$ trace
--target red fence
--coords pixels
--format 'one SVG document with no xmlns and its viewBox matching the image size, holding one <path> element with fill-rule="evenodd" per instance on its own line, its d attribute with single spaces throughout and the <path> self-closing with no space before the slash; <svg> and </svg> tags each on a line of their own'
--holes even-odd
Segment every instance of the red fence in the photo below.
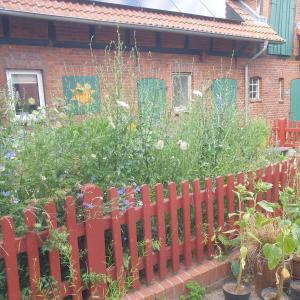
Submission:
<svg viewBox="0 0 300 300">
<path fill-rule="evenodd" d="M 120 287 L 124 284 L 124 278 L 125 274 L 123 257 L 124 247 L 124 239 L 127 239 L 134 288 L 138 288 L 141 283 L 140 271 L 143 271 L 143 280 L 148 283 L 153 280 L 156 273 L 162 279 L 171 271 L 177 272 L 181 266 L 189 268 L 194 260 L 200 264 L 205 258 L 214 256 L 214 245 L 212 238 L 216 228 L 227 228 L 234 224 L 234 217 L 230 214 L 236 211 L 237 204 L 234 195 L 233 190 L 236 183 L 243 183 L 246 177 L 248 190 L 253 190 L 253 184 L 255 180 L 261 179 L 273 184 L 273 188 L 264 195 L 259 195 L 258 200 L 264 199 L 277 203 L 280 189 L 293 184 L 295 173 L 295 162 L 290 160 L 250 172 L 246 174 L 240 173 L 235 176 L 217 177 L 214 184 L 212 179 L 206 179 L 201 189 L 199 180 L 194 180 L 191 186 L 188 181 L 183 181 L 180 188 L 181 192 L 177 192 L 176 184 L 170 182 L 166 192 L 162 184 L 156 184 L 153 194 L 148 186 L 144 185 L 138 190 L 131 187 L 127 188 L 123 197 L 126 208 L 120 209 L 120 194 L 116 188 L 110 188 L 107 195 L 110 207 L 110 213 L 103 214 L 103 200 L 101 190 L 94 185 L 86 185 L 83 189 L 85 212 L 85 222 L 76 223 L 75 198 L 68 196 L 65 200 L 65 227 L 68 233 L 68 240 L 71 246 L 71 253 L 70 257 L 75 274 L 72 285 L 62 280 L 60 258 L 59 252 L 55 249 L 49 252 L 50 275 L 56 279 L 59 289 L 58 293 L 62 298 L 72 294 L 72 299 L 82 299 L 82 293 L 84 289 L 80 275 L 80 264 L 78 238 L 83 237 L 87 253 L 87 271 L 99 274 L 106 274 L 117 280 Z M 8 300 L 20 300 L 20 289 L 17 256 L 21 253 L 27 253 L 27 258 L 31 293 L 33 299 L 37 292 L 36 286 L 41 275 L 41 268 L 39 256 L 39 249 L 44 241 L 49 235 L 49 231 L 35 232 L 34 227 L 36 221 L 34 207 L 30 207 L 24 213 L 24 220 L 27 226 L 27 233 L 21 237 L 15 237 L 13 221 L 11 217 L 4 217 L 1 221 L 3 239 L 0 243 L 0 259 L 4 258 L 6 275 L 8 296 Z M 46 217 L 52 228 L 57 228 L 56 207 L 54 203 L 50 203 L 45 206 Z M 108 230 L 112 233 L 112 238 L 114 263 L 108 267 L 106 263 L 107 248 L 105 234 Z M 105 284 L 97 283 L 90 287 L 88 292 L 104 299 Z M 141 223 L 144 255 L 139 256 L 137 222 Z M 160 245 L 159 249 L 153 249 L 154 236 Z M 138 197 L 139 205 L 135 204 Z M 124 234 L 124 225 L 127 229 Z"/>
<path fill-rule="evenodd" d="M 290 121 L 286 119 L 281 119 L 274 121 L 272 125 L 272 140 L 273 144 L 274 144 L 281 147 L 296 147 L 300 146 L 300 122 Z"/>
</svg>

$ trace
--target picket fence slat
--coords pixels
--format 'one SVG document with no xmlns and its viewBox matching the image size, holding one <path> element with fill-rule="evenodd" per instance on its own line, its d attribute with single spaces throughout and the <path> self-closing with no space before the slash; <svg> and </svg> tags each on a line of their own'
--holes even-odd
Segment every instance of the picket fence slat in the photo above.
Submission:
<svg viewBox="0 0 300 300">
<path fill-rule="evenodd" d="M 34 227 L 36 222 L 35 213 L 33 209 L 26 209 L 24 212 L 24 223 L 26 224 L 27 228 L 26 240 L 27 256 L 29 274 L 29 278 L 31 294 L 39 300 L 42 300 L 41 295 L 38 295 L 37 290 L 38 283 L 40 278 L 40 268 L 39 251 L 37 237 L 36 233 L 34 231 Z"/>
<path fill-rule="evenodd" d="M 171 249 L 172 262 L 173 272 L 178 272 L 179 268 L 179 246 L 178 225 L 178 203 L 176 191 L 176 187 L 175 183 L 171 182 L 168 186 L 169 202 L 170 217 Z"/>
<path fill-rule="evenodd" d="M 18 266 L 17 259 L 17 251 L 15 243 L 15 239 L 14 226 L 12 217 L 4 217 L 1 221 L 2 232 L 3 236 L 3 250 L 5 254 L 4 259 L 5 257 L 5 267 L 7 283 L 7 288 L 8 300 L 17 300 L 21 299 L 20 287 L 19 282 Z"/>
<path fill-rule="evenodd" d="M 60 260 L 59 251 L 55 249 L 50 251 L 49 252 L 49 253 L 50 275 L 56 280 L 58 287 L 58 291 L 54 291 L 55 296 L 59 295 L 59 293 L 63 293 L 64 288 L 61 279 L 61 271 Z M 50 202 L 45 205 L 46 220 L 48 227 L 48 237 L 51 237 L 51 231 L 57 229 L 57 220 L 56 207 L 54 202 Z"/>
<path fill-rule="evenodd" d="M 289 160 L 257 169 L 256 172 L 238 173 L 235 180 L 233 175 L 229 174 L 225 177 L 217 176 L 214 186 L 211 178 L 205 179 L 203 190 L 199 180 L 194 180 L 191 187 L 189 181 L 182 181 L 179 189 L 174 182 L 169 182 L 167 192 L 161 183 L 155 185 L 153 202 L 150 198 L 152 191 L 148 185 L 143 185 L 139 188 L 130 186 L 125 189 L 110 188 L 107 193 L 109 210 L 104 212 L 103 194 L 100 188 L 92 184 L 82 186 L 83 202 L 77 203 L 72 196 L 67 196 L 64 203 L 65 211 L 65 226 L 57 227 L 56 203 L 50 202 L 44 206 L 46 225 L 44 232 L 36 232 L 35 227 L 36 220 L 35 208 L 31 206 L 23 212 L 26 234 L 20 237 L 15 237 L 12 217 L 5 217 L 1 219 L 3 239 L 0 243 L 0 259 L 4 259 L 7 281 L 8 300 L 20 299 L 19 271 L 17 258 L 20 253 L 26 253 L 27 257 L 30 289 L 33 297 L 38 300 L 43 300 L 37 288 L 42 272 L 39 252 L 44 240 L 51 237 L 55 230 L 59 232 L 66 230 L 70 249 L 71 276 L 68 282 L 62 281 L 60 255 L 58 249 L 53 249 L 48 253 L 49 259 L 50 275 L 57 281 L 59 289 L 54 296 L 61 297 L 71 296 L 73 300 L 82 300 L 84 291 L 92 299 L 105 299 L 107 290 L 106 278 L 112 277 L 117 283 L 119 289 L 124 290 L 126 276 L 131 276 L 133 282 L 132 287 L 137 289 L 145 278 L 146 283 L 151 283 L 155 277 L 156 270 L 161 279 L 165 278 L 169 271 L 169 262 L 173 272 L 178 272 L 182 264 L 187 268 L 192 266 L 194 255 L 197 262 L 201 263 L 205 257 L 211 258 L 214 254 L 215 246 L 213 239 L 216 230 L 229 230 L 235 228 L 234 222 L 238 218 L 232 214 L 244 209 L 236 203 L 234 191 L 237 184 L 246 184 L 248 191 L 253 191 L 255 182 L 261 180 L 271 183 L 273 189 L 258 195 L 257 201 L 263 200 L 277 202 L 279 193 L 286 186 L 299 188 L 300 182 L 295 170 L 300 166 L 300 161 Z M 80 254 L 79 239 L 86 252 L 86 268 L 88 273 L 102 274 L 104 280 L 95 282 L 87 288 L 83 283 L 80 272 Z M 84 221 L 77 223 L 76 208 L 79 203 L 84 208 Z"/>
<path fill-rule="evenodd" d="M 201 193 L 199 180 L 194 180 L 193 183 L 193 196 L 194 204 L 195 222 L 196 242 L 196 250 L 197 262 L 202 262 L 204 258 L 203 247 L 203 234 L 202 232 L 203 228 L 202 223 L 203 225 L 202 214 L 202 202 L 204 201 L 203 197 L 203 193 Z"/>
<path fill-rule="evenodd" d="M 188 268 L 191 266 L 192 262 L 191 241 L 191 229 L 190 214 L 190 210 L 189 189 L 189 185 L 188 181 L 184 181 L 181 185 L 182 197 L 183 215 L 184 245 L 184 259 L 185 267 Z"/>
<path fill-rule="evenodd" d="M 143 231 L 145 243 L 144 249 L 145 253 L 145 274 L 146 280 L 149 284 L 152 281 L 153 277 L 153 264 L 152 243 L 152 238 L 151 221 L 150 200 L 150 194 L 148 185 L 143 185 L 141 188 L 141 198 L 143 205 Z M 156 199 L 156 204 L 157 202 L 157 197 Z"/>
</svg>

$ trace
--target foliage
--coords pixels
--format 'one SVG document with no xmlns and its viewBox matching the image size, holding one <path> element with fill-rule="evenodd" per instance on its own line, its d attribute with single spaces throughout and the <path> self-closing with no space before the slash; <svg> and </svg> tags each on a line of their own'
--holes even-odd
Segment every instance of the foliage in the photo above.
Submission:
<svg viewBox="0 0 300 300">
<path fill-rule="evenodd" d="M 189 281 L 185 286 L 188 292 L 187 291 L 187 295 L 183 296 L 180 297 L 180 300 L 200 300 L 204 298 L 205 292 L 205 288 L 201 287 L 198 283 L 193 281 Z"/>
</svg>

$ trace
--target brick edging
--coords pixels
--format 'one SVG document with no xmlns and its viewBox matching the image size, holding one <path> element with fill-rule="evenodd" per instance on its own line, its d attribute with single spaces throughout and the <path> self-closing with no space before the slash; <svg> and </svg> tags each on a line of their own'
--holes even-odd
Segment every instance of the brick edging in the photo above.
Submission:
<svg viewBox="0 0 300 300">
<path fill-rule="evenodd" d="M 235 258 L 237 254 L 233 253 L 221 262 L 217 260 L 205 261 L 198 265 L 194 265 L 189 269 L 183 270 L 185 269 L 180 270 L 177 274 L 172 275 L 163 280 L 156 280 L 151 284 L 147 286 L 143 286 L 139 289 L 128 294 L 122 300 L 135 300 L 144 299 L 148 300 L 167 299 L 169 300 L 178 299 L 180 295 L 184 294 L 185 290 L 185 284 L 189 281 L 193 281 L 197 282 L 204 287 L 208 287 L 213 285 L 229 277 L 231 272 L 230 269 L 230 262 Z"/>
</svg>

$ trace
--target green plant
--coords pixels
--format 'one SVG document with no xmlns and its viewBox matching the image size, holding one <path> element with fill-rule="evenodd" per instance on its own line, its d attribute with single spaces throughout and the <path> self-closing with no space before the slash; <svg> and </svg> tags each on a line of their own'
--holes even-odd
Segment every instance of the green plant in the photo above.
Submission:
<svg viewBox="0 0 300 300">
<path fill-rule="evenodd" d="M 187 295 L 183 296 L 180 297 L 180 300 L 200 300 L 204 298 L 205 292 L 205 288 L 201 287 L 202 286 L 198 283 L 193 281 L 189 281 L 185 286 L 185 287 L 187 290 Z"/>
</svg>

